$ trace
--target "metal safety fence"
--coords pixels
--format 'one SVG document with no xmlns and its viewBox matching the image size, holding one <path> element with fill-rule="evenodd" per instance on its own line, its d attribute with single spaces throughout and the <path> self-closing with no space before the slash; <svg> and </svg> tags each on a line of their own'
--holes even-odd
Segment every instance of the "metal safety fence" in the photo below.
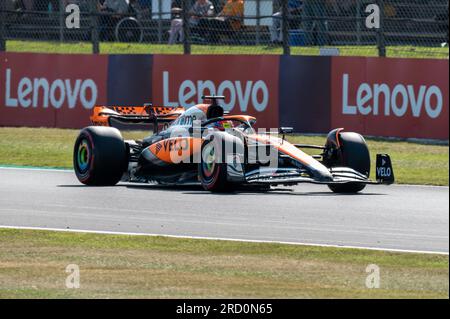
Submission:
<svg viewBox="0 0 450 319">
<path fill-rule="evenodd" d="M 67 44 L 67 51 L 79 52 L 80 43 L 89 44 L 89 50 L 95 53 L 104 52 L 209 54 L 213 53 L 232 54 L 276 54 L 382 56 L 448 58 L 448 0 L 203 0 L 0 0 L 0 50 L 15 50 L 26 51 L 30 47 L 43 51 L 50 50 L 55 43 Z"/>
</svg>

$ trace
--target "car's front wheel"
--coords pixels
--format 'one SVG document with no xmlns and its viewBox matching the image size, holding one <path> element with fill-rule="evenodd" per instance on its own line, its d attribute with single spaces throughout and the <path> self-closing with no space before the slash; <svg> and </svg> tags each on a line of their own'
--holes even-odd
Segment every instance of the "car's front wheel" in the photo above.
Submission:
<svg viewBox="0 0 450 319">
<path fill-rule="evenodd" d="M 370 154 L 366 143 L 364 139 L 360 134 L 351 132 L 339 132 L 338 130 L 337 135 L 329 133 L 338 139 L 337 146 L 329 140 L 327 142 L 326 149 L 330 149 L 331 153 L 330 157 L 325 159 L 326 166 L 331 167 L 349 167 L 362 174 L 368 178 L 370 174 L 370 168 L 371 164 L 370 159 Z M 366 185 L 362 183 L 357 183 L 349 182 L 351 183 L 337 184 L 330 184 L 328 185 L 331 190 L 336 193 L 356 193 L 364 189 Z"/>
</svg>

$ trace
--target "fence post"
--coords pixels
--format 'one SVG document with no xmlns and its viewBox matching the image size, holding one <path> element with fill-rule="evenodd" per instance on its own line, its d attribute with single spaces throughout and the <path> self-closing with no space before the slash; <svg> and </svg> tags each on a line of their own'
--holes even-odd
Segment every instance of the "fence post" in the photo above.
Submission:
<svg viewBox="0 0 450 319">
<path fill-rule="evenodd" d="M 361 43 L 361 13 L 362 1 L 357 1 L 356 16 L 356 21 L 357 39 L 357 44 L 360 45 Z"/>
<path fill-rule="evenodd" d="M 384 26 L 384 0 L 377 0 L 377 4 L 380 10 L 380 26 L 378 30 L 377 31 L 377 41 L 378 53 L 379 57 L 386 57 L 385 33 Z"/>
<path fill-rule="evenodd" d="M 162 12 L 163 14 L 162 0 L 158 0 L 158 36 L 158 43 L 161 44 L 162 42 L 162 19 L 163 17 Z"/>
<path fill-rule="evenodd" d="M 95 1 L 91 1 L 90 4 L 91 4 L 90 9 L 91 30 L 91 39 L 93 50 L 93 54 L 99 54 L 100 50 L 99 45 L 99 37 L 97 9 L 97 5 Z"/>
<path fill-rule="evenodd" d="M 288 0 L 282 0 L 281 13 L 282 11 L 282 29 L 283 49 L 283 55 L 290 55 L 289 37 L 288 33 L 289 27 L 289 23 L 288 4 Z"/>
<path fill-rule="evenodd" d="M 256 3 L 256 45 L 259 45 L 260 43 L 260 28 L 261 22 L 260 18 L 261 12 L 261 0 L 257 0 Z"/>
<path fill-rule="evenodd" d="M 183 41 L 183 48 L 184 54 L 191 54 L 191 40 L 190 36 L 189 17 L 189 13 L 188 15 L 189 7 L 189 0 L 183 0 L 182 5 L 182 10 L 183 30 L 183 36 L 184 34 Z"/>
<path fill-rule="evenodd" d="M 0 1 L 0 52 L 6 51 L 5 31 L 5 21 L 6 15 L 4 11 L 3 11 L 5 8 L 5 3 L 4 1 Z"/>
</svg>

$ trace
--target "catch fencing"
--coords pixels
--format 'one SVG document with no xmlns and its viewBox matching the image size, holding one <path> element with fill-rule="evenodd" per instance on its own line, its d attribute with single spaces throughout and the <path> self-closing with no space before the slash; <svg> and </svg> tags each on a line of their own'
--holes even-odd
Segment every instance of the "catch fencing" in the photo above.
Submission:
<svg viewBox="0 0 450 319">
<path fill-rule="evenodd" d="M 78 43 L 92 44 L 92 53 L 115 53 L 119 52 L 136 53 L 233 54 L 325 55 L 440 58 L 448 58 L 448 0 L 224 0 L 125 0 L 119 1 L 97 0 L 1 0 L 0 5 L 0 51 L 9 50 L 8 45 L 16 44 L 11 50 L 25 51 L 36 46 L 42 51 L 48 52 L 53 43 L 68 44 L 68 51 L 75 50 Z"/>
</svg>

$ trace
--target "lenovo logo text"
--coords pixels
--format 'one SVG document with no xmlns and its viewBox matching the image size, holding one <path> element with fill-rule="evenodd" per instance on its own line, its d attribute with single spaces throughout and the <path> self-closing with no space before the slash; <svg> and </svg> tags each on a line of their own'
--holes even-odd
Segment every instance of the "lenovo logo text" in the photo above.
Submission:
<svg viewBox="0 0 450 319">
<path fill-rule="evenodd" d="M 31 107 L 35 108 L 41 106 L 45 108 L 52 107 L 59 110 L 62 106 L 67 105 L 69 109 L 73 109 L 79 104 L 86 109 L 92 109 L 96 103 L 98 95 L 98 89 L 96 83 L 91 79 L 78 79 L 74 80 L 70 79 L 57 79 L 52 82 L 43 77 L 37 78 L 32 78 L 24 77 L 19 80 L 16 88 L 13 88 L 13 75 L 11 69 L 6 69 L 5 94 L 5 105 L 8 107 L 21 107 L 26 108 Z"/>
<path fill-rule="evenodd" d="M 411 113 L 413 117 L 419 117 L 424 114 L 433 119 L 439 117 L 443 108 L 443 94 L 439 87 L 435 85 L 428 86 L 424 85 L 417 86 L 411 85 L 406 85 L 399 83 L 392 87 L 385 83 L 377 83 L 373 84 L 365 83 L 360 84 L 356 91 L 356 96 L 353 98 L 357 105 L 351 105 L 349 96 L 350 92 L 349 85 L 350 79 L 348 74 L 344 74 L 342 78 L 342 113 L 346 115 L 354 115 L 358 114 L 365 115 L 378 115 L 402 117 Z"/>
<path fill-rule="evenodd" d="M 226 100 L 221 103 L 226 111 L 238 111 L 247 112 L 251 105 L 255 111 L 262 112 L 267 108 L 269 101 L 269 89 L 265 82 L 261 80 L 255 81 L 238 81 L 225 80 L 220 83 L 215 83 L 210 80 L 198 80 L 200 81 L 185 80 L 178 86 L 176 98 L 179 102 L 170 101 L 171 90 L 170 85 L 170 73 L 164 70 L 163 75 L 163 102 L 165 106 L 177 106 L 190 107 L 202 103 L 202 95 L 213 95 L 226 96 Z"/>
</svg>

